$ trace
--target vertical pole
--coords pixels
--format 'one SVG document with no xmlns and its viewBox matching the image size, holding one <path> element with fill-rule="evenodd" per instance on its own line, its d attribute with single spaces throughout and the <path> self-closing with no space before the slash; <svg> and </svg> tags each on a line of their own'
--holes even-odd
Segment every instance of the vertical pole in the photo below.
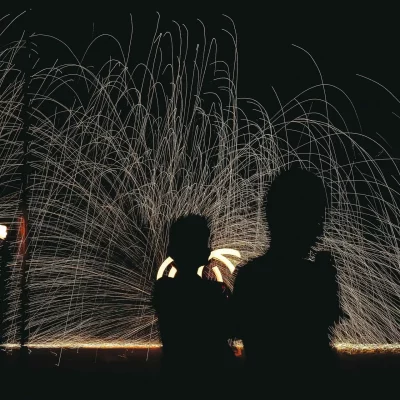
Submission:
<svg viewBox="0 0 400 400">
<path fill-rule="evenodd" d="M 20 337 L 21 355 L 27 354 L 27 345 L 29 337 L 29 331 L 27 327 L 29 300 L 28 288 L 29 266 L 28 219 L 29 180 L 30 170 L 29 162 L 30 126 L 31 109 L 30 108 L 30 88 L 32 69 L 32 53 L 30 33 L 29 27 L 25 32 L 23 55 L 23 63 L 22 68 L 24 76 L 22 113 L 23 125 L 21 133 L 21 137 L 23 148 L 23 154 L 21 170 L 21 179 L 22 183 L 21 190 L 20 211 L 21 215 L 20 234 L 21 245 L 20 248 L 22 257 L 20 291 L 21 295 L 20 302 L 21 307 L 20 310 L 21 315 L 20 326 Z M 29 26 L 30 11 L 26 13 L 27 19 L 27 26 Z"/>
<path fill-rule="evenodd" d="M 6 284 L 7 264 L 9 260 L 9 245 L 7 237 L 2 240 L 0 238 L 0 248 L 1 246 L 0 255 L 0 259 L 1 257 L 0 264 L 0 346 L 4 344 L 4 337 L 5 327 L 4 318 L 6 310 L 6 298 L 7 300 L 6 291 Z"/>
</svg>

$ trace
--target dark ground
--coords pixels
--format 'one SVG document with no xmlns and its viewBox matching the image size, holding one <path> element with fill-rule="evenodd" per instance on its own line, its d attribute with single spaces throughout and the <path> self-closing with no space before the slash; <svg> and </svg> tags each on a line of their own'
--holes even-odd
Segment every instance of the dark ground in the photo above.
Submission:
<svg viewBox="0 0 400 400">
<path fill-rule="evenodd" d="M 33 349 L 29 355 L 27 364 L 23 368 L 19 363 L 19 350 L 2 352 L 3 361 L 2 386 L 8 394 L 7 398 L 39 399 L 46 398 L 86 398 L 90 399 L 103 398 L 137 398 L 142 395 L 148 398 L 161 398 L 163 390 L 159 384 L 158 372 L 161 350 L 157 349 L 137 349 L 133 350 L 115 349 L 98 349 L 63 350 L 60 365 L 56 365 L 59 360 L 60 350 Z M 336 382 L 332 382 L 332 393 L 328 390 L 320 398 L 384 398 L 399 398 L 400 354 L 340 354 L 341 376 Z M 243 357 L 240 357 L 237 371 L 233 373 L 230 382 L 219 381 L 221 385 L 228 385 L 239 398 L 248 398 L 240 394 L 243 372 Z M 207 377 L 206 372 L 204 378 L 199 380 L 199 384 L 210 385 L 210 394 L 212 385 L 218 384 L 218 377 Z M 188 398 L 196 398 L 196 391 L 194 387 Z M 172 386 L 180 380 L 178 376 L 176 382 L 171 382 Z"/>
</svg>

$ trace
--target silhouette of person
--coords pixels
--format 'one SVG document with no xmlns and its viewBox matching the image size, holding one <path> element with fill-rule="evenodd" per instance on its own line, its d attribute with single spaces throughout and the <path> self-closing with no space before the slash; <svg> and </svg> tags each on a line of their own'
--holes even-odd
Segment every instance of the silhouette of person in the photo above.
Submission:
<svg viewBox="0 0 400 400">
<path fill-rule="evenodd" d="M 336 271 L 331 254 L 327 252 L 317 254 L 314 263 L 308 259 L 312 249 L 322 234 L 326 205 L 326 192 L 322 181 L 315 175 L 302 169 L 291 169 L 280 174 L 273 182 L 267 195 L 266 213 L 270 234 L 270 246 L 266 253 L 238 269 L 233 292 L 232 301 L 236 324 L 237 334 L 243 341 L 249 376 L 254 387 L 260 388 L 268 377 L 268 384 L 280 390 L 281 396 L 285 392 L 295 391 L 299 395 L 302 387 L 308 390 L 313 387 L 313 380 L 319 378 L 319 385 L 322 381 L 328 382 L 335 370 L 335 355 L 330 345 L 329 330 L 340 317 Z"/>
<path fill-rule="evenodd" d="M 171 378 L 175 380 L 179 378 L 184 380 L 187 387 L 196 385 L 198 389 L 202 379 L 207 375 L 215 373 L 220 377 L 233 362 L 234 356 L 228 342 L 229 335 L 228 314 L 228 300 L 230 296 L 230 291 L 224 284 L 214 281 L 202 279 L 197 273 L 199 267 L 207 264 L 210 253 L 209 243 L 210 235 L 207 218 L 192 214 L 187 216 L 181 217 L 172 223 L 169 234 L 168 256 L 173 258 L 177 272 L 175 278 L 163 277 L 155 283 L 153 295 L 153 305 L 156 311 L 163 348 L 163 357 L 162 372 L 167 381 Z"/>
</svg>

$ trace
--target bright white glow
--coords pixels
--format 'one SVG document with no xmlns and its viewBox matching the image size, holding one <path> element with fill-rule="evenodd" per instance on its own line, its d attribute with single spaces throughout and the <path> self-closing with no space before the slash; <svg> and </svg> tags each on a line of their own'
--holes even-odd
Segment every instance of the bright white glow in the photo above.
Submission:
<svg viewBox="0 0 400 400">
<path fill-rule="evenodd" d="M 0 239 L 4 240 L 7 236 L 7 226 L 3 225 L 0 225 Z"/>
<path fill-rule="evenodd" d="M 177 269 L 175 267 L 171 267 L 170 271 L 168 275 L 168 277 L 173 278 L 174 278 L 177 272 Z"/>
<path fill-rule="evenodd" d="M 218 282 L 223 282 L 223 277 L 221 273 L 219 268 L 217 267 L 213 267 L 212 269 L 215 275 Z"/>
<path fill-rule="evenodd" d="M 30 344 L 26 347 L 34 349 L 35 348 L 41 349 L 45 348 L 50 349 L 79 349 L 77 348 L 96 349 L 100 348 L 103 349 L 147 349 L 152 348 L 154 349 L 163 347 L 159 344 L 151 344 L 132 342 L 104 342 L 100 341 L 84 342 L 61 342 L 50 342 L 36 343 Z M 6 344 L 1 347 L 8 349 L 17 349 L 21 346 L 18 344 Z"/>
<path fill-rule="evenodd" d="M 381 352 L 400 353 L 400 343 L 384 344 L 355 344 L 351 343 L 341 342 L 334 345 L 337 351 L 347 353 L 379 353 Z"/>
<path fill-rule="evenodd" d="M 241 258 L 241 255 L 239 251 L 234 249 L 227 248 L 223 248 L 221 249 L 217 249 L 212 251 L 209 259 L 214 258 L 219 255 L 228 255 L 233 256 L 237 258 Z M 233 272 L 232 270 L 231 272 Z"/>
<path fill-rule="evenodd" d="M 30 344 L 28 347 L 34 349 L 77 349 L 79 348 L 94 349 L 158 349 L 162 347 L 160 343 L 154 344 L 132 342 L 103 342 L 99 341 L 85 342 L 47 342 Z M 371 344 L 357 345 L 349 343 L 341 343 L 333 346 L 338 352 L 353 354 L 360 353 L 400 353 L 400 344 L 393 344 L 381 345 Z M 17 349 L 21 346 L 18 344 L 4 344 L 2 347 L 6 349 Z M 240 342 L 236 342 L 234 345 L 235 348 L 242 349 L 244 345 Z"/>
<path fill-rule="evenodd" d="M 222 255 L 220 254 L 216 254 L 212 257 L 220 261 L 227 266 L 231 273 L 233 273 L 235 269 L 235 267 L 231 261 Z M 216 266 L 215 268 L 217 268 Z"/>
<path fill-rule="evenodd" d="M 161 278 L 163 276 L 164 272 L 169 265 L 173 262 L 173 259 L 170 257 L 169 257 L 165 259 L 159 268 L 157 274 L 156 278 L 157 280 Z"/>
<path fill-rule="evenodd" d="M 209 260 L 216 259 L 223 263 L 229 270 L 232 275 L 236 267 L 228 258 L 224 257 L 224 254 L 236 257 L 238 260 L 242 256 L 238 250 L 225 248 L 213 250 L 210 254 Z M 173 261 L 172 257 L 168 257 L 161 265 L 158 269 L 156 279 L 160 279 L 163 275 L 166 269 Z M 222 274 L 220 270 L 216 265 L 212 269 L 216 277 L 217 281 L 224 282 Z M 175 277 L 177 272 L 176 268 L 172 266 L 168 275 L 171 278 Z M 203 272 L 204 266 L 200 266 L 198 269 L 197 273 L 201 278 Z"/>
</svg>

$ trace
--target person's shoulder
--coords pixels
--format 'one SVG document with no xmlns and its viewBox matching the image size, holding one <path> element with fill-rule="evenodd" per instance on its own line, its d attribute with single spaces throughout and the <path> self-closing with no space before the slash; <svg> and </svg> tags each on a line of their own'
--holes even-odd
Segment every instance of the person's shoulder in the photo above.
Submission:
<svg viewBox="0 0 400 400">
<path fill-rule="evenodd" d="M 207 288 L 207 292 L 206 297 L 214 304 L 220 304 L 221 301 L 225 301 L 230 299 L 231 295 L 231 292 L 227 285 L 223 282 L 213 281 L 207 280 L 209 281 L 205 281 Z"/>
<path fill-rule="evenodd" d="M 320 272 L 322 274 L 326 276 L 331 278 L 336 279 L 337 274 L 337 270 L 335 260 L 333 256 L 330 252 L 325 251 L 323 252 L 317 253 L 316 257 L 315 258 L 315 266 Z"/>
<path fill-rule="evenodd" d="M 173 280 L 175 279 L 165 276 L 163 276 L 157 280 L 156 283 L 157 285 L 161 285 L 170 284 L 175 281 Z"/>
<path fill-rule="evenodd" d="M 217 293 L 224 293 L 229 292 L 229 289 L 227 285 L 223 282 L 216 281 L 210 280 L 204 280 L 204 285 L 207 286 L 208 289 L 213 291 Z"/>
<path fill-rule="evenodd" d="M 224 296 L 229 297 L 231 294 L 231 292 L 228 286 L 223 282 L 212 281 L 214 282 L 212 282 L 214 285 L 215 291 L 219 293 L 217 294 L 221 294 Z"/>
<path fill-rule="evenodd" d="M 308 259 L 304 259 L 302 260 L 301 261 L 301 266 L 303 269 L 307 269 L 311 271 L 315 270 L 317 268 L 317 264 L 314 262 Z"/>
<path fill-rule="evenodd" d="M 260 256 L 253 259 L 252 259 L 245 264 L 237 268 L 237 277 L 241 277 L 242 278 L 253 275 L 258 273 L 265 268 L 265 256 Z"/>
<path fill-rule="evenodd" d="M 156 281 L 153 287 L 152 298 L 152 302 L 153 306 L 157 312 L 160 312 L 160 308 L 162 304 L 165 304 L 166 299 L 170 298 L 170 294 L 175 292 L 173 287 L 174 283 L 172 278 L 166 277 L 162 277 Z"/>
<path fill-rule="evenodd" d="M 164 276 L 157 280 L 154 285 L 154 290 L 157 291 L 162 291 L 164 290 L 175 286 L 175 280 L 172 278 Z"/>
</svg>

